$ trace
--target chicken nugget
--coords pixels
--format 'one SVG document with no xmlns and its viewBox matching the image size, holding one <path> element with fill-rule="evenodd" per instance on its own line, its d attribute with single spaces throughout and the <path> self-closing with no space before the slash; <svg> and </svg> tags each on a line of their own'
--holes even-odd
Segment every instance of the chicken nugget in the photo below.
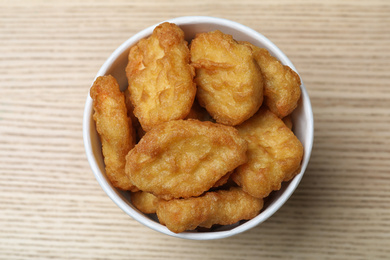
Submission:
<svg viewBox="0 0 390 260">
<path fill-rule="evenodd" d="M 167 226 L 167 228 L 173 232 L 178 233 L 188 230 L 194 230 L 197 226 L 209 228 L 214 224 L 227 225 L 233 224 L 241 220 L 248 220 L 253 218 L 258 215 L 263 206 L 263 200 L 252 196 L 244 192 L 239 187 L 234 187 L 228 190 L 221 190 L 214 192 L 206 192 L 203 196 L 185 199 L 174 199 L 169 201 L 159 200 L 156 212 L 160 223 Z"/>
<path fill-rule="evenodd" d="M 180 198 L 187 198 L 193 196 L 198 196 L 209 189 L 226 174 L 247 161 L 246 155 L 247 145 L 245 140 L 239 136 L 238 132 L 234 127 L 222 125 L 210 122 L 189 119 L 187 120 L 174 120 L 158 125 L 147 132 L 139 142 L 129 153 L 126 158 L 126 174 L 134 185 L 141 190 L 149 192 L 163 199 Z"/>
<path fill-rule="evenodd" d="M 196 69 L 195 81 L 198 87 L 197 97 L 201 106 L 205 107 L 212 117 L 219 123 L 230 125 L 237 125 L 243 122 L 252 116 L 259 108 L 263 101 L 263 81 L 260 69 L 254 58 L 250 47 L 236 42 L 231 35 L 225 34 L 217 30 L 210 32 L 197 34 L 190 47 L 192 64 Z"/>
<path fill-rule="evenodd" d="M 229 172 L 223 176 L 214 184 L 212 188 L 216 188 L 220 187 L 224 185 L 228 182 L 230 177 L 233 172 L 232 170 L 231 172 Z"/>
<path fill-rule="evenodd" d="M 281 119 L 267 109 L 261 108 L 253 117 L 237 127 L 240 135 L 246 139 L 248 143 L 248 162 L 238 167 L 232 176 L 232 179 L 247 192 L 253 196 L 260 198 L 267 197 L 272 191 L 281 189 L 281 183 L 294 177 L 299 171 L 303 155 L 303 147 L 301 143 L 291 130 L 285 125 Z"/>
<path fill-rule="evenodd" d="M 136 190 L 125 173 L 126 155 L 134 146 L 133 131 L 131 120 L 128 118 L 124 95 L 120 90 L 116 79 L 110 75 L 98 77 L 95 81 L 90 90 L 90 95 L 93 100 L 93 105 L 94 111 L 93 118 L 96 123 L 96 129 L 99 134 L 101 140 L 106 172 L 108 178 L 114 186 L 123 190 Z"/>
<path fill-rule="evenodd" d="M 126 69 L 126 73 L 129 84 L 130 99 L 134 107 L 134 113 L 144 130 L 148 131 L 153 127 L 163 122 L 178 119 L 184 119 L 190 111 L 196 92 L 196 87 L 193 81 L 194 73 L 194 68 L 189 64 L 190 60 L 190 55 L 187 42 L 184 39 L 184 33 L 177 25 L 170 23 L 163 23 L 155 28 L 152 35 L 146 39 L 142 39 L 134 46 L 130 50 L 128 57 L 129 61 Z"/>
<path fill-rule="evenodd" d="M 149 214 L 156 213 L 156 210 L 158 199 L 157 197 L 150 193 L 142 191 L 140 191 L 132 193 L 130 198 L 133 205 L 139 210 L 144 213 Z"/>
<path fill-rule="evenodd" d="M 247 42 L 241 42 L 251 47 L 253 51 L 253 54 L 262 72 L 264 81 L 264 89 L 265 103 L 271 111 L 279 117 L 282 118 L 290 114 L 297 107 L 301 94 L 300 86 L 301 82 L 299 75 L 288 66 L 284 65 L 269 53 L 266 49 L 257 47 Z"/>
</svg>

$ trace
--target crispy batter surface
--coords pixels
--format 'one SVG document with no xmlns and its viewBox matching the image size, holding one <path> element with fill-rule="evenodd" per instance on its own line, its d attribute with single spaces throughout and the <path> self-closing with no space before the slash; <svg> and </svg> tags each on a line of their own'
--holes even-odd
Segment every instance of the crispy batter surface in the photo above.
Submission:
<svg viewBox="0 0 390 260">
<path fill-rule="evenodd" d="M 163 23 L 155 28 L 152 35 L 149 38 L 140 40 L 137 44 L 130 49 L 129 56 L 129 61 L 126 69 L 126 73 L 129 83 L 128 87 L 131 101 L 134 106 L 134 114 L 139 120 L 144 130 L 148 131 L 154 126 L 166 121 L 185 118 L 190 111 L 196 92 L 196 87 L 193 81 L 194 73 L 194 68 L 189 64 L 190 60 L 190 55 L 187 42 L 184 39 L 184 33 L 177 25 L 169 23 Z"/>
<path fill-rule="evenodd" d="M 264 80 L 264 90 L 265 102 L 271 111 L 279 117 L 282 118 L 288 115 L 297 107 L 301 92 L 300 87 L 301 83 L 299 75 L 288 66 L 284 65 L 269 53 L 266 49 L 255 46 L 247 42 L 241 42 L 244 44 L 251 47 L 253 51 L 253 54 L 262 72 Z"/>
<path fill-rule="evenodd" d="M 246 153 L 247 147 L 246 141 L 239 136 L 238 132 L 235 128 L 210 122 L 204 122 L 190 119 L 186 120 L 174 120 L 161 124 L 147 132 L 136 146 L 129 153 L 126 158 L 126 173 L 134 185 L 141 190 L 149 192 L 164 199 L 179 198 L 186 198 L 200 195 L 211 188 L 221 177 L 247 161 Z"/>
<path fill-rule="evenodd" d="M 213 188 L 215 188 L 220 187 L 224 185 L 228 182 L 230 177 L 233 172 L 232 170 L 231 172 L 229 172 L 219 179 L 213 186 Z"/>
<path fill-rule="evenodd" d="M 243 44 L 237 43 L 232 37 L 217 30 L 210 32 L 197 34 L 191 43 L 191 60 L 192 64 L 196 69 L 195 81 L 198 87 L 197 95 L 200 105 L 206 108 L 216 122 L 228 125 L 237 125 L 249 118 L 258 110 L 262 103 L 263 99 L 263 81 L 261 72 L 252 54 L 251 48 Z"/>
<path fill-rule="evenodd" d="M 93 101 L 94 112 L 93 117 L 96 123 L 96 128 L 101 140 L 106 172 L 108 178 L 114 186 L 123 190 L 134 190 L 135 187 L 132 185 L 125 173 L 126 155 L 134 146 L 133 132 L 131 120 L 127 116 L 127 111 L 124 98 L 124 94 L 120 91 L 119 86 L 115 78 L 110 76 L 102 76 L 97 78 L 90 90 L 90 94 Z"/>
<path fill-rule="evenodd" d="M 244 192 L 239 187 L 235 187 L 228 190 L 221 190 L 214 192 L 208 192 L 199 197 L 184 199 L 174 199 L 169 201 L 159 200 L 156 213 L 161 224 L 166 225 L 168 229 L 175 233 L 179 233 L 188 230 L 192 230 L 199 226 L 209 228 L 214 224 L 227 225 L 233 224 L 241 220 L 246 220 L 251 219 L 258 215 L 263 205 L 263 200 L 252 196 Z"/>
<path fill-rule="evenodd" d="M 265 108 L 261 108 L 252 118 L 237 127 L 240 135 L 246 139 L 248 143 L 248 162 L 238 167 L 232 177 L 235 182 L 243 188 L 243 190 L 256 197 L 263 198 L 267 196 L 274 190 L 279 190 L 283 181 L 293 178 L 299 171 L 301 162 L 303 155 L 303 147 L 299 140 L 287 126 L 274 114 Z"/>
<path fill-rule="evenodd" d="M 136 208 L 142 212 L 147 214 L 156 213 L 156 210 L 158 199 L 157 197 L 150 193 L 142 191 L 137 191 L 139 192 L 132 193 L 130 198 L 132 203 Z"/>
</svg>

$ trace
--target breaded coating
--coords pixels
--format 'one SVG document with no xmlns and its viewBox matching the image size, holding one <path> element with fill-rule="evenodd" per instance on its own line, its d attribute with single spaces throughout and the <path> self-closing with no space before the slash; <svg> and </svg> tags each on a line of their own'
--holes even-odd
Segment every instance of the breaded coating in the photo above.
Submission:
<svg viewBox="0 0 390 260">
<path fill-rule="evenodd" d="M 190 47 L 192 64 L 196 69 L 195 81 L 198 88 L 197 97 L 201 106 L 205 107 L 212 117 L 219 123 L 236 126 L 249 118 L 258 110 L 262 103 L 263 99 L 263 81 L 260 69 L 254 58 L 250 47 L 235 41 L 231 35 L 225 34 L 217 30 L 210 32 L 197 34 Z"/>
<path fill-rule="evenodd" d="M 110 75 L 98 77 L 95 81 L 90 90 L 90 95 L 93 100 L 93 105 L 94 111 L 93 118 L 96 123 L 96 129 L 100 137 L 102 145 L 102 150 L 104 158 L 106 174 L 108 178 L 114 186 L 123 190 L 136 190 L 125 173 L 125 166 L 126 162 L 125 158 L 128 152 L 134 147 L 133 130 L 131 121 L 128 117 L 125 103 L 124 94 L 120 91 L 119 86 L 115 78 Z"/>
<path fill-rule="evenodd" d="M 166 225 L 168 229 L 175 233 L 179 233 L 188 230 L 194 230 L 197 226 L 209 228 L 214 224 L 227 225 L 233 224 L 241 220 L 248 220 L 253 218 L 258 215 L 263 206 L 263 200 L 252 196 L 244 192 L 239 187 L 235 187 L 228 190 L 221 190 L 214 192 L 208 192 L 199 197 L 184 199 L 176 199 L 168 201 L 159 200 L 156 213 L 161 224 Z"/>
<path fill-rule="evenodd" d="M 193 81 L 194 73 L 194 69 L 190 64 L 190 55 L 188 47 L 188 43 L 184 40 L 184 33 L 177 25 L 170 23 L 163 23 L 155 28 L 152 35 L 149 38 L 140 40 L 137 44 L 130 49 L 126 71 L 129 84 L 130 99 L 134 107 L 134 114 L 138 119 L 143 129 L 147 132 L 153 127 L 164 122 L 177 119 L 184 119 L 190 111 L 196 92 L 196 87 Z"/>
<path fill-rule="evenodd" d="M 156 213 L 156 210 L 158 199 L 157 197 L 150 193 L 142 191 L 137 191 L 139 192 L 132 193 L 130 198 L 133 205 L 139 210 L 144 213 L 149 214 Z"/>
<path fill-rule="evenodd" d="M 283 181 L 288 180 L 298 174 L 303 155 L 303 147 L 301 143 L 291 130 L 285 125 L 281 119 L 267 109 L 261 108 L 253 117 L 237 127 L 240 135 L 246 139 L 248 143 L 248 162 L 238 167 L 232 177 L 235 182 L 251 195 L 259 198 L 263 198 L 269 195 L 272 191 L 280 189 Z"/>
<path fill-rule="evenodd" d="M 141 190 L 149 192 L 163 199 L 179 198 L 186 198 L 199 195 L 208 190 L 220 179 L 229 172 L 247 161 L 246 153 L 247 147 L 246 141 L 239 136 L 238 132 L 234 127 L 188 119 L 189 120 L 173 120 L 159 125 L 147 132 L 135 147 L 129 153 L 126 158 L 126 173 L 134 185 Z"/>
<path fill-rule="evenodd" d="M 251 47 L 253 51 L 253 54 L 262 72 L 264 81 L 264 93 L 265 99 L 264 101 L 270 110 L 280 118 L 282 118 L 288 115 L 297 107 L 301 94 L 301 88 L 300 90 L 301 81 L 299 75 L 288 66 L 284 65 L 269 53 L 266 49 L 255 46 L 247 42 L 242 43 Z"/>
<path fill-rule="evenodd" d="M 224 185 L 228 182 L 230 177 L 233 172 L 232 170 L 231 172 L 229 172 L 219 179 L 213 186 L 213 188 L 215 188 L 220 187 Z"/>
</svg>

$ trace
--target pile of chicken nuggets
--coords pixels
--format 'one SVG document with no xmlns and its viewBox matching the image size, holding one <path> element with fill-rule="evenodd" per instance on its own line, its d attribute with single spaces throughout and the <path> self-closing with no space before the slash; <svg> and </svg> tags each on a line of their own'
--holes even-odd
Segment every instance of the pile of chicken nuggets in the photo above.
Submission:
<svg viewBox="0 0 390 260">
<path fill-rule="evenodd" d="M 102 145 L 106 174 L 114 187 L 131 192 L 131 203 L 144 214 L 156 214 L 160 223 L 173 232 L 178 233 L 188 230 L 202 230 L 220 225 L 228 225 L 253 218 L 259 214 L 267 197 L 273 191 L 280 189 L 282 182 L 291 180 L 300 170 L 304 147 L 293 133 L 290 115 L 297 106 L 301 93 L 299 76 L 292 69 L 282 64 L 266 50 L 247 42 L 241 42 L 218 30 L 198 34 L 188 43 L 180 26 L 166 22 L 157 26 L 150 37 L 141 40 L 130 49 L 126 71 L 129 87 L 122 93 L 115 78 L 109 75 L 98 77 L 90 90 L 94 111 L 93 117 Z"/>
</svg>

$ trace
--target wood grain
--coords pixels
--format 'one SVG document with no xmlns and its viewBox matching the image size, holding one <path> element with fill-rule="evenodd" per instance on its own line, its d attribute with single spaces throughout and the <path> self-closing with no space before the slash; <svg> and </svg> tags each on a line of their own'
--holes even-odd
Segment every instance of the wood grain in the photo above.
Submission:
<svg viewBox="0 0 390 260">
<path fill-rule="evenodd" d="M 390 254 L 390 90 L 390 1 L 307 0 L 289 1 L 198 1 L 194 2 L 174 1 L 38 1 L 0 1 L 0 151 L 0 259 L 287 259 L 388 259 Z M 126 215 L 105 195 L 94 178 L 86 159 L 82 137 L 82 120 L 84 104 L 91 82 L 103 62 L 120 44 L 140 30 L 166 19 L 187 15 L 205 15 L 230 19 L 251 27 L 268 37 L 286 53 L 299 71 L 311 98 L 315 119 L 315 140 L 310 164 L 298 189 L 286 204 L 266 222 L 245 233 L 219 241 L 187 241 L 164 236 L 143 226 Z"/>
</svg>

